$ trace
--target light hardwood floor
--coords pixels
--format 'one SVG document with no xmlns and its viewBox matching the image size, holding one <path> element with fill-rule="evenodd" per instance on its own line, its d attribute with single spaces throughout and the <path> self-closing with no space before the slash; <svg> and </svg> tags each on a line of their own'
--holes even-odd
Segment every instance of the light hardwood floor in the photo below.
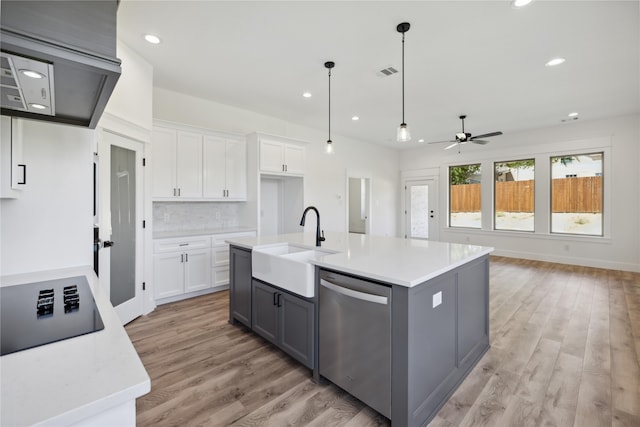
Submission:
<svg viewBox="0 0 640 427">
<path fill-rule="evenodd" d="M 640 274 L 498 257 L 491 257 L 490 316 L 491 348 L 437 415 L 429 426 L 631 426 L 640 427 Z M 312 383 L 309 371 L 245 328 L 228 324 L 228 295 L 226 291 L 161 306 L 152 313 L 130 323 L 126 328 L 151 378 L 151 392 L 137 400 L 137 423 L 142 426 L 389 426 L 389 421 L 333 385 Z"/>
</svg>

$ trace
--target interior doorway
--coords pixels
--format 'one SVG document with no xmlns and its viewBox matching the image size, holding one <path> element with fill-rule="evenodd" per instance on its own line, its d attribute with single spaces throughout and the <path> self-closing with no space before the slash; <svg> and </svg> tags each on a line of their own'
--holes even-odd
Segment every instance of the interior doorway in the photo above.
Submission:
<svg viewBox="0 0 640 427">
<path fill-rule="evenodd" d="M 143 247 L 142 217 L 143 209 L 143 176 L 142 171 L 143 143 L 106 131 L 102 131 L 98 144 L 100 215 L 100 237 L 102 241 L 102 247 L 99 252 L 100 282 L 108 289 L 111 302 L 123 325 L 141 315 L 143 310 L 142 285 Z"/>
<path fill-rule="evenodd" d="M 348 177 L 348 231 L 351 233 L 368 234 L 370 229 L 370 182 L 369 178 Z"/>
<path fill-rule="evenodd" d="M 438 192 L 437 181 L 434 179 L 424 179 L 422 180 L 413 180 L 405 182 L 405 238 L 431 240 L 439 240 L 438 204 Z"/>
</svg>

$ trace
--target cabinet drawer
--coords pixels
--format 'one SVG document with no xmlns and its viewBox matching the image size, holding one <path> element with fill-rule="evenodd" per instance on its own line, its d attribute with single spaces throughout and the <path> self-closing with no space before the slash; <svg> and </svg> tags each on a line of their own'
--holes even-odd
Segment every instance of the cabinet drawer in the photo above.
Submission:
<svg viewBox="0 0 640 427">
<path fill-rule="evenodd" d="M 209 236 L 202 236 L 204 237 L 188 238 L 175 238 L 154 240 L 154 253 L 160 253 L 180 251 L 209 248 L 211 240 Z"/>
<path fill-rule="evenodd" d="M 213 269 L 212 274 L 213 272 L 213 286 L 229 285 L 229 267 L 219 267 Z"/>
<path fill-rule="evenodd" d="M 218 246 L 212 249 L 212 264 L 214 267 L 225 266 L 229 266 L 229 248 L 227 244 L 223 246 Z"/>
<path fill-rule="evenodd" d="M 256 237 L 256 231 L 248 231 L 246 232 L 239 232 L 233 233 L 217 234 L 212 236 L 212 247 L 226 245 L 225 240 L 232 238 L 243 237 Z"/>
</svg>

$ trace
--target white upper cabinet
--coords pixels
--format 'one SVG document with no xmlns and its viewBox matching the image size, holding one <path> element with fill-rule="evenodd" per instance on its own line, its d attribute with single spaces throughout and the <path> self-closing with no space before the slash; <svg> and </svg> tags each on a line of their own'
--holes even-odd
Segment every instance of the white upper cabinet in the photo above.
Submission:
<svg viewBox="0 0 640 427">
<path fill-rule="evenodd" d="M 161 123 L 154 126 L 152 140 L 153 198 L 157 200 L 186 200 L 247 201 L 247 154 L 246 143 L 240 136 L 184 126 Z"/>
<path fill-rule="evenodd" d="M 177 196 L 176 187 L 176 168 L 177 134 L 176 130 L 154 127 L 152 134 L 152 157 L 153 165 L 152 169 L 153 193 L 153 198 L 171 198 Z"/>
<path fill-rule="evenodd" d="M 203 136 L 199 134 L 177 131 L 177 146 L 176 159 L 177 163 L 176 180 L 177 192 L 179 197 L 192 198 L 198 198 L 202 197 L 203 166 L 202 163 L 202 148 Z"/>
<path fill-rule="evenodd" d="M 152 137 L 153 165 L 153 198 L 202 198 L 202 135 L 166 128 L 154 127 Z"/>
<path fill-rule="evenodd" d="M 305 169 L 305 148 L 298 144 L 279 141 L 264 138 L 260 138 L 260 171 L 266 173 L 293 175 L 304 175 Z"/>
<path fill-rule="evenodd" d="M 22 160 L 22 120 L 6 116 L 0 116 L 1 120 L 0 129 L 1 133 L 0 138 L 0 198 L 16 198 L 20 197 L 22 189 L 26 186 L 27 172 L 27 167 Z"/>
<path fill-rule="evenodd" d="M 231 201 L 243 201 L 247 199 L 247 154 L 245 141 L 206 135 L 204 139 L 203 150 L 203 174 L 204 178 L 203 197 L 209 199 L 217 199 Z"/>
</svg>

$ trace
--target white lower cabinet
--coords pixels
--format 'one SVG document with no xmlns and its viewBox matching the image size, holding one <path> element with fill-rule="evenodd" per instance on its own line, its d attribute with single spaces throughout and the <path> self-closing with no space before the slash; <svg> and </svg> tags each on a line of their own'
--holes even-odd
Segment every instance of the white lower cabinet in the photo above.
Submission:
<svg viewBox="0 0 640 427">
<path fill-rule="evenodd" d="M 225 286 L 229 284 L 229 245 L 224 241 L 227 239 L 241 237 L 256 237 L 256 231 L 251 231 L 249 232 L 242 232 L 221 234 L 212 236 L 212 250 L 211 254 L 212 258 L 211 262 L 212 270 L 213 286 Z"/>
<path fill-rule="evenodd" d="M 155 299 L 174 297 L 188 293 L 207 289 L 211 287 L 211 260 L 210 237 L 206 236 L 192 239 L 159 239 L 154 242 L 154 295 Z"/>
<path fill-rule="evenodd" d="M 181 238 L 172 238 L 154 239 L 154 298 L 161 303 L 169 302 L 198 295 L 211 288 L 226 287 L 229 283 L 229 247 L 225 240 L 231 238 L 257 236 L 255 231 L 238 232 Z"/>
</svg>

